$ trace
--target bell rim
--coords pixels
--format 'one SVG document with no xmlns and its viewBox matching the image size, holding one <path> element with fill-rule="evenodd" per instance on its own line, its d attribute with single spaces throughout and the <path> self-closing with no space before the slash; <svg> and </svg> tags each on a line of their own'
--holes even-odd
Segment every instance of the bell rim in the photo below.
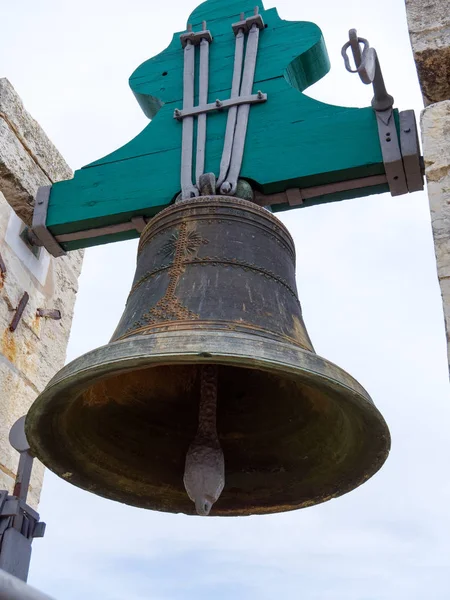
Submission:
<svg viewBox="0 0 450 600">
<path fill-rule="evenodd" d="M 159 366 L 180 364 L 216 364 L 260 369 L 274 373 L 289 373 L 308 382 L 308 376 L 318 378 L 328 388 L 340 393 L 343 402 L 362 410 L 362 402 L 365 410 L 369 411 L 371 420 L 376 420 L 378 427 L 377 437 L 384 439 L 384 451 L 347 485 L 345 484 L 328 497 L 315 499 L 301 505 L 283 506 L 282 511 L 295 510 L 321 503 L 340 496 L 358 487 L 373 476 L 382 466 L 389 455 L 391 439 L 387 423 L 368 393 L 356 380 L 343 369 L 330 361 L 314 353 L 292 344 L 276 340 L 262 339 L 257 335 L 202 330 L 190 332 L 184 340 L 179 332 L 161 332 L 150 335 L 141 335 L 116 341 L 97 348 L 73 360 L 56 374 L 30 408 L 26 418 L 25 429 L 32 453 L 39 458 L 47 468 L 70 483 L 91 492 L 89 486 L 81 483 L 78 477 L 76 482 L 65 476 L 64 468 L 57 468 L 46 450 L 32 435 L 33 423 L 42 417 L 49 399 L 60 395 L 75 382 L 81 387 L 83 383 L 100 380 L 113 373 L 121 372 L 148 367 L 154 362 Z M 173 348 L 174 339 L 178 341 L 182 347 L 189 344 L 198 349 L 189 351 L 151 352 L 151 348 L 161 349 L 165 344 Z M 138 507 L 143 505 L 126 500 L 113 493 L 103 493 L 96 490 L 96 495 Z M 286 356 L 286 352 L 301 359 L 297 364 L 274 360 L 277 352 Z M 272 510 L 265 506 L 259 511 L 254 507 L 252 514 L 269 514 L 281 511 L 279 505 Z M 234 354 L 225 353 L 223 349 L 225 342 L 242 349 Z M 218 516 L 240 516 L 235 512 L 214 512 Z M 252 348 L 252 355 L 243 353 L 246 340 Z M 256 338 L 259 354 L 255 351 Z M 115 356 L 111 361 L 111 350 Z"/>
</svg>

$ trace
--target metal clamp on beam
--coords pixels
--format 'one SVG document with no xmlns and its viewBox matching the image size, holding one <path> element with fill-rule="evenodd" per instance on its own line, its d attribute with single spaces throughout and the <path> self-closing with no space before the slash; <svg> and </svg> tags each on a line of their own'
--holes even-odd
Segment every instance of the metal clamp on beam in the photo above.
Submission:
<svg viewBox="0 0 450 600">
<path fill-rule="evenodd" d="M 400 122 L 401 135 L 399 140 L 393 108 L 394 100 L 392 96 L 387 93 L 377 54 L 374 48 L 370 47 L 368 40 L 357 36 L 356 29 L 350 29 L 349 34 L 349 40 L 343 47 L 341 52 L 344 59 L 346 69 L 352 73 L 357 73 L 364 84 L 372 84 L 374 93 L 372 104 L 376 116 L 380 143 L 388 185 L 392 196 L 396 196 L 423 189 L 423 177 L 420 166 L 420 151 L 418 143 L 417 131 L 413 111 L 407 111 L 403 112 L 404 132 Z M 347 52 L 350 47 L 356 68 L 352 70 Z"/>
<path fill-rule="evenodd" d="M 12 427 L 9 438 L 10 443 L 20 454 L 19 464 L 14 487 L 13 494 L 9 495 L 6 490 L 0 491 L 0 568 L 23 581 L 27 580 L 28 573 L 31 556 L 31 543 L 34 538 L 43 537 L 45 532 L 45 523 L 40 522 L 39 514 L 30 507 L 26 502 L 33 463 L 33 456 L 29 453 L 30 448 L 26 439 L 24 428 L 25 417 L 21 417 Z"/>
<path fill-rule="evenodd" d="M 246 19 L 244 13 L 240 13 L 240 21 L 232 24 L 232 28 L 235 35 L 238 35 L 241 29 L 244 33 L 248 33 L 254 24 L 260 30 L 264 29 L 265 25 L 262 17 L 259 13 L 259 7 L 255 6 L 254 10 L 254 14 Z"/>
<path fill-rule="evenodd" d="M 42 245 L 52 256 L 57 257 L 63 256 L 66 254 L 55 238 L 47 228 L 46 224 L 49 201 L 51 189 L 51 186 L 43 186 L 38 189 L 36 196 L 32 224 L 32 230 L 34 234 L 38 239 Z"/>
<path fill-rule="evenodd" d="M 210 31 L 206 29 L 206 23 L 207 22 L 203 21 L 202 26 L 202 30 L 198 32 L 192 32 L 192 25 L 188 23 L 188 27 L 187 32 L 180 35 L 181 45 L 182 43 L 182 48 L 185 48 L 189 41 L 193 46 L 199 46 L 201 42 L 204 38 L 208 43 L 211 43 L 213 39 Z"/>
</svg>

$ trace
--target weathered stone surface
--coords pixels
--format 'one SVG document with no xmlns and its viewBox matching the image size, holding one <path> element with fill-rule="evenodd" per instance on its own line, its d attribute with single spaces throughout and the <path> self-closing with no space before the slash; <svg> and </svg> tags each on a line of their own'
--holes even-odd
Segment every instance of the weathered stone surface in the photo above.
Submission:
<svg viewBox="0 0 450 600">
<path fill-rule="evenodd" d="M 406 6 L 410 36 L 420 83 L 426 105 L 450 99 L 450 8 L 448 0 L 406 0 Z"/>
<path fill-rule="evenodd" d="M 0 81 L 0 188 L 6 199 L 24 222 L 30 224 L 32 215 L 32 208 L 37 188 L 42 185 L 48 185 L 56 181 L 72 178 L 72 173 L 69 167 L 37 122 L 33 119 L 25 109 L 21 100 L 7 79 L 3 78 Z"/>
<path fill-rule="evenodd" d="M 0 253 L 6 266 L 6 274 L 1 278 L 0 287 L 0 487 L 2 481 L 8 483 L 8 489 L 12 491 L 13 481 L 12 476 L 17 466 L 18 456 L 8 443 L 9 430 L 17 418 L 26 413 L 30 405 L 49 380 L 64 363 L 77 289 L 77 278 L 81 270 L 82 254 L 74 251 L 62 259 L 51 258 L 44 286 L 39 283 L 5 240 L 5 235 L 12 210 L 0 192 Z M 43 466 L 36 460 L 30 491 L 30 504 L 37 506 L 43 475 Z M 26 290 L 30 297 L 16 331 L 10 332 L 9 327 L 19 301 Z M 38 308 L 55 308 L 61 310 L 62 320 L 40 319 L 36 314 Z"/>
<path fill-rule="evenodd" d="M 25 110 L 19 97 L 6 79 L 0 79 L 0 253 L 7 271 L 0 276 L 0 488 L 12 491 L 19 455 L 9 444 L 8 437 L 10 428 L 19 417 L 26 413 L 30 405 L 49 380 L 64 363 L 77 289 L 77 280 L 82 266 L 82 252 L 72 252 L 65 257 L 56 259 L 48 256 L 45 249 L 41 249 L 39 259 L 32 256 L 32 252 L 18 236 L 21 225 L 13 215 L 13 209 L 26 223 L 31 221 L 33 200 L 38 187 L 58 180 L 70 178 L 72 174 L 68 166 L 37 123 Z M 38 504 L 44 469 L 39 462 L 35 461 L 29 496 L 30 504 L 35 508 Z M 9 327 L 19 301 L 26 291 L 29 295 L 29 299 L 16 330 L 11 332 Z M 62 313 L 61 321 L 37 317 L 37 308 L 58 309 Z M 12 226 L 14 218 L 17 229 Z"/>
<path fill-rule="evenodd" d="M 443 300 L 449 356 L 450 360 L 450 221 L 450 100 L 431 105 L 423 111 L 421 119 L 422 138 L 431 215 L 438 274 Z"/>
</svg>

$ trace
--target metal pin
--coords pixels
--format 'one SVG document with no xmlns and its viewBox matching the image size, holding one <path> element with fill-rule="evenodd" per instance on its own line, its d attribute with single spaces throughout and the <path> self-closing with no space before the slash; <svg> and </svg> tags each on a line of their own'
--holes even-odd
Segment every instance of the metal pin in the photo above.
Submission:
<svg viewBox="0 0 450 600">
<path fill-rule="evenodd" d="M 38 308 L 36 313 L 37 317 L 48 318 L 54 320 L 59 320 L 62 318 L 61 313 L 61 311 L 57 309 L 44 309 Z"/>
<path fill-rule="evenodd" d="M 9 328 L 11 332 L 14 332 L 17 328 L 26 306 L 29 300 L 29 294 L 25 291 L 18 305 L 14 316 Z"/>
</svg>

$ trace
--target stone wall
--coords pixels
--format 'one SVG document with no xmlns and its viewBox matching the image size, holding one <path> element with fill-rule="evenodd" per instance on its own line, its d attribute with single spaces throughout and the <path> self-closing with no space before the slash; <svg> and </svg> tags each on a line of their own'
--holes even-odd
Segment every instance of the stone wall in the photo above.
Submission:
<svg viewBox="0 0 450 600">
<path fill-rule="evenodd" d="M 34 199 L 38 187 L 72 177 L 71 170 L 35 120 L 28 114 L 14 89 L 6 79 L 0 79 L 0 266 L 0 387 L 0 489 L 12 490 L 19 455 L 10 447 L 8 440 L 9 430 L 18 417 L 26 413 L 31 403 L 53 375 L 64 363 L 82 260 L 82 252 L 73 252 L 65 257 L 54 259 L 43 249 L 33 250 L 21 237 L 25 225 L 30 224 Z M 44 471 L 43 466 L 36 461 L 30 487 L 29 503 L 37 507 Z M 16 330 L 10 332 L 10 325 L 19 302 L 25 292 L 29 293 L 29 299 Z M 61 320 L 54 320 L 37 316 L 38 308 L 60 310 Z"/>
<path fill-rule="evenodd" d="M 450 8 L 448 0 L 406 0 L 406 6 L 410 36 L 420 84 L 426 107 L 421 116 L 422 143 L 425 166 L 438 273 L 443 300 L 449 359 L 450 365 Z"/>
</svg>

